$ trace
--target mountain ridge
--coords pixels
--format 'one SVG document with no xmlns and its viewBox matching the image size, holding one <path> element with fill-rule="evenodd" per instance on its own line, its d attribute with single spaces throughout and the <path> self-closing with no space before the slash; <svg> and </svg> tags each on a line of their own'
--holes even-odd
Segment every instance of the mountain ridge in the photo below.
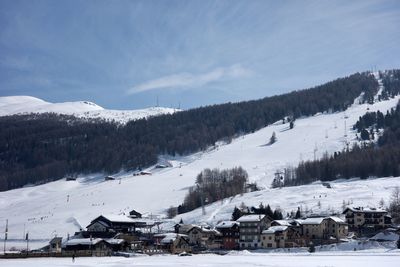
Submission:
<svg viewBox="0 0 400 267">
<path fill-rule="evenodd" d="M 5 96 L 0 98 L 0 116 L 22 115 L 48 113 L 54 113 L 64 115 L 71 115 L 78 118 L 89 119 L 100 119 L 125 124 L 130 121 L 144 118 L 166 114 L 171 114 L 180 110 L 179 109 L 160 107 L 151 107 L 142 109 L 128 110 L 116 110 L 106 109 L 93 102 L 87 101 L 78 101 L 54 103 L 48 102 L 36 97 L 30 96 Z"/>
</svg>

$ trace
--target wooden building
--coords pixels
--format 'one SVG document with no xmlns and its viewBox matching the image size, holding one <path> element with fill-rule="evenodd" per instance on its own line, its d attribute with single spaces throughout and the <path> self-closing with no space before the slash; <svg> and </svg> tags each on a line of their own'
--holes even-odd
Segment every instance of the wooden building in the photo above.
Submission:
<svg viewBox="0 0 400 267">
<path fill-rule="evenodd" d="M 235 249 L 239 249 L 239 240 L 240 236 L 239 223 L 235 221 L 223 221 L 219 223 L 218 223 L 215 228 L 222 234 L 222 248 L 225 249 L 231 250 Z"/>
</svg>

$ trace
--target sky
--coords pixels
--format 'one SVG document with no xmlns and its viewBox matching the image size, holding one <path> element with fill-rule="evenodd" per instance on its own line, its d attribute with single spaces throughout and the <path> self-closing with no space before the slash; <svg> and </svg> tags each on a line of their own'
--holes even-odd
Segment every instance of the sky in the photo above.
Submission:
<svg viewBox="0 0 400 267">
<path fill-rule="evenodd" d="M 110 1 L 70 0 L 66 1 L 12 0 L 0 0 L 0 96 L 21 95 L 30 95 L 52 102 L 88 100 L 110 109 L 133 109 L 155 106 L 158 100 L 159 106 L 189 108 L 220 103 L 255 99 L 310 87 L 357 72 L 378 69 L 400 68 L 400 0 L 308 1 L 206 0 L 154 1 L 150 0 Z"/>
</svg>

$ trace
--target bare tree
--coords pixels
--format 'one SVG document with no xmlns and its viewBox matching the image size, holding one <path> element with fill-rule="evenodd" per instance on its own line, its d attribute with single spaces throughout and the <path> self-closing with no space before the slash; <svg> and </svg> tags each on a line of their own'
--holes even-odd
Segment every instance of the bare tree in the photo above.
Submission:
<svg viewBox="0 0 400 267">
<path fill-rule="evenodd" d="M 396 223 L 400 223 L 400 187 L 396 186 L 393 190 L 390 198 L 389 211 L 393 219 L 393 222 Z"/>
</svg>

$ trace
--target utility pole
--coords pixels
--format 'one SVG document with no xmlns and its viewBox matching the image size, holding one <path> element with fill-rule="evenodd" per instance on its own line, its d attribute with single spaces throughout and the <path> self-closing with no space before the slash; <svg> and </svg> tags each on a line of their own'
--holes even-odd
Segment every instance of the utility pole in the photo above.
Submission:
<svg viewBox="0 0 400 267">
<path fill-rule="evenodd" d="M 26 252 L 28 255 L 29 245 L 29 232 L 27 232 L 26 235 L 26 239 L 27 245 Z"/>
<path fill-rule="evenodd" d="M 4 254 L 5 256 L 6 248 L 6 243 L 8 235 L 8 218 L 6 221 L 5 235 L 4 242 Z"/>
</svg>

